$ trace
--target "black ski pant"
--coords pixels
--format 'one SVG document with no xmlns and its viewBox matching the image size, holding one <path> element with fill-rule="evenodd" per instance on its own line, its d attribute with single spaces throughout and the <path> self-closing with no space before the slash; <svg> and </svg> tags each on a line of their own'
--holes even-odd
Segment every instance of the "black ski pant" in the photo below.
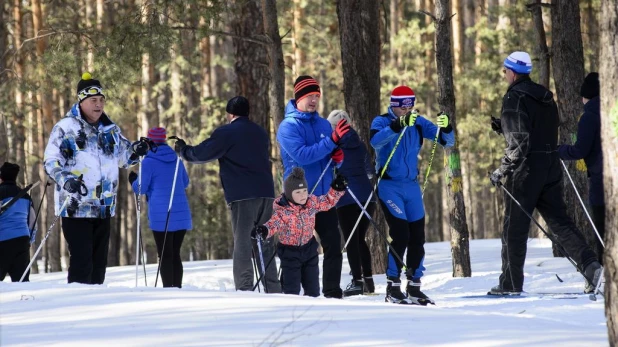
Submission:
<svg viewBox="0 0 618 347">
<path fill-rule="evenodd" d="M 26 236 L 22 236 L 2 241 L 0 241 L 0 282 L 3 281 L 7 274 L 11 277 L 12 282 L 18 282 L 29 264 L 30 258 L 29 249 L 30 251 L 30 237 Z M 23 281 L 28 283 L 30 271 L 28 271 Z"/>
<path fill-rule="evenodd" d="M 592 218 L 596 228 L 602 240 L 604 240 L 605 230 L 605 205 L 592 205 Z M 604 247 L 598 237 L 596 239 L 596 253 L 598 257 L 600 263 L 603 264 Z"/>
<path fill-rule="evenodd" d="M 180 252 L 180 250 L 187 230 L 180 230 L 166 233 L 163 231 L 153 231 L 153 234 L 157 248 L 158 255 L 161 263 L 160 267 L 160 271 L 163 287 L 173 287 L 182 288 L 183 268 Z"/>
<path fill-rule="evenodd" d="M 547 223 L 549 229 L 558 243 L 576 263 L 582 273 L 586 266 L 597 260 L 596 255 L 587 245 L 583 236 L 567 213 L 565 203 L 563 199 L 562 172 L 558 156 L 555 151 L 550 154 L 531 153 L 505 182 L 504 186 L 530 215 L 536 208 Z M 522 291 L 524 282 L 524 265 L 527 249 L 527 241 L 531 220 L 517 204 L 505 193 L 505 212 L 502 239 L 502 273 L 499 279 L 500 286 L 506 290 Z"/>
<path fill-rule="evenodd" d="M 337 214 L 340 226 L 344 236 L 345 240 L 350 239 L 347 248 L 347 256 L 354 280 L 360 280 L 364 277 L 372 277 L 372 260 L 370 251 L 365 239 L 366 233 L 368 229 L 370 221 L 364 214 L 364 213 L 351 239 L 350 236 L 357 221 L 362 211 L 361 207 L 356 204 L 351 204 L 337 208 Z M 367 212 L 371 215 L 375 208 L 375 202 L 370 202 L 367 206 Z M 364 206 L 365 202 L 360 203 Z"/>
<path fill-rule="evenodd" d="M 62 228 L 64 237 L 68 244 L 70 256 L 68 274 L 68 283 L 76 282 L 86 284 L 102 284 L 105 279 L 109 244 L 110 230 L 110 218 L 78 218 L 62 217 Z"/>
<path fill-rule="evenodd" d="M 320 242 L 324 252 L 323 263 L 323 287 L 322 291 L 325 297 L 342 298 L 342 292 L 340 284 L 342 268 L 341 235 L 339 229 L 336 208 L 333 208 L 327 211 L 320 212 L 315 215 L 315 230 L 320 238 Z"/>
<path fill-rule="evenodd" d="M 281 262 L 281 286 L 283 294 L 290 294 L 299 295 L 301 283 L 306 296 L 318 297 L 320 293 L 319 287 L 318 246 L 317 242 L 313 236 L 307 244 L 300 246 L 294 246 L 284 245 L 280 243 L 277 247 L 277 253 Z"/>
</svg>

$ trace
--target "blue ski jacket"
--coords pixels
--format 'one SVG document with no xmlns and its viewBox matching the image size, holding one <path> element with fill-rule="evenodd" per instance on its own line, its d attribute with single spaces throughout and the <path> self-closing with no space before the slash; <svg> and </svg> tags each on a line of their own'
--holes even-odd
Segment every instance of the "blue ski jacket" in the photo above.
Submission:
<svg viewBox="0 0 618 347">
<path fill-rule="evenodd" d="M 374 175 L 374 170 L 371 164 L 371 160 L 366 147 L 355 130 L 350 127 L 350 131 L 340 140 L 340 146 L 344 153 L 344 161 L 341 166 L 337 171 L 341 175 L 345 176 L 348 182 L 348 186 L 357 199 L 362 203 L 367 201 L 372 190 L 371 183 L 367 175 Z M 351 195 L 347 191 L 335 206 L 340 207 L 356 203 Z"/>
<path fill-rule="evenodd" d="M 17 201 L 0 216 L 0 241 L 4 241 L 25 236 L 31 237 L 34 233 L 34 220 L 35 214 L 33 205 L 30 196 L 27 194 Z M 20 188 L 15 182 L 5 181 L 0 186 L 0 205 L 7 203 L 20 192 Z"/>
</svg>

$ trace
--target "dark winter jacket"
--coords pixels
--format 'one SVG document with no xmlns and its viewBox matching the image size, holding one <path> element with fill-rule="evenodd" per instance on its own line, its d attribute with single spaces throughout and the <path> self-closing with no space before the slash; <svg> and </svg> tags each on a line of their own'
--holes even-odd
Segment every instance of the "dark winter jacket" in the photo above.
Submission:
<svg viewBox="0 0 618 347">
<path fill-rule="evenodd" d="M 217 128 L 208 139 L 196 146 L 186 146 L 182 152 L 183 158 L 190 162 L 206 162 L 218 159 L 220 166 L 220 176 L 226 201 L 230 203 L 235 201 L 259 198 L 274 198 L 274 185 L 269 158 L 270 154 L 269 146 L 270 142 L 269 137 L 265 130 L 247 117 L 238 117 L 229 124 Z"/>
<path fill-rule="evenodd" d="M 548 154 L 556 151 L 557 147 L 559 118 L 556 104 L 553 99 L 553 93 L 541 85 L 531 81 L 529 77 L 522 77 L 510 85 L 503 99 L 501 118 L 501 126 L 507 145 L 504 156 L 501 162 L 500 171 L 507 175 L 515 171 L 527 157 L 537 154 Z"/>
<path fill-rule="evenodd" d="M 434 140 L 438 127 L 430 121 L 422 116 L 418 116 L 414 127 L 404 127 L 405 133 L 390 161 L 382 179 L 409 179 L 413 180 L 417 179 L 418 173 L 418 153 L 420 152 L 424 139 Z M 393 149 L 401 133 L 393 131 L 390 126 L 391 122 L 397 118 L 389 106 L 388 113 L 377 117 L 372 121 L 370 142 L 376 153 L 376 169 L 377 175 L 381 175 L 381 171 Z M 441 130 L 438 141 L 442 146 L 449 147 L 453 146 L 455 142 L 454 132 L 451 130 L 448 134 Z"/>
<path fill-rule="evenodd" d="M 342 138 L 340 147 L 344 153 L 344 162 L 337 172 L 347 178 L 349 188 L 358 200 L 363 203 L 368 199 L 372 189 L 368 175 L 374 175 L 374 170 L 371 164 L 371 160 L 367 151 L 366 147 L 355 130 L 350 127 L 350 131 Z M 356 203 L 350 194 L 346 192 L 337 204 L 337 208 Z"/>
<path fill-rule="evenodd" d="M 0 216 L 0 241 L 4 241 L 15 238 L 26 236 L 30 238 L 34 225 L 34 220 L 35 214 L 32 202 L 30 196 L 27 194 L 17 201 Z M 21 188 L 14 182 L 6 181 L 0 184 L 0 205 L 4 205 L 20 192 Z"/>
<path fill-rule="evenodd" d="M 558 147 L 559 156 L 564 160 L 578 160 L 582 159 L 585 161 L 589 178 L 589 198 L 591 205 L 599 206 L 604 204 L 603 177 L 603 164 L 600 129 L 601 129 L 600 108 L 600 97 L 595 97 L 587 102 L 584 106 L 584 112 L 578 123 L 577 139 L 575 145 L 562 145 Z"/>
<path fill-rule="evenodd" d="M 141 194 L 146 195 L 148 204 L 148 213 L 149 225 L 152 230 L 161 232 L 165 231 L 165 227 L 170 198 L 172 190 L 177 158 L 176 153 L 166 144 L 160 144 L 157 148 L 156 152 L 149 151 L 142 163 L 142 171 Z M 179 163 L 178 171 L 167 232 L 172 232 L 180 230 L 188 230 L 192 229 L 192 224 L 191 213 L 185 190 L 189 184 L 189 177 L 183 164 Z M 132 185 L 134 192 L 138 192 L 138 180 L 135 180 Z"/>
<path fill-rule="evenodd" d="M 289 100 L 285 110 L 285 117 L 279 126 L 277 134 L 284 170 L 284 179 L 292 172 L 293 167 L 303 167 L 310 191 L 318 181 L 321 174 L 326 168 L 331 158 L 331 154 L 337 146 L 331 138 L 332 128 L 329 121 L 319 116 L 318 112 L 302 112 L 297 109 L 295 100 Z M 327 171 L 313 193 L 317 195 L 323 195 L 327 193 L 333 178 L 332 169 Z"/>
</svg>

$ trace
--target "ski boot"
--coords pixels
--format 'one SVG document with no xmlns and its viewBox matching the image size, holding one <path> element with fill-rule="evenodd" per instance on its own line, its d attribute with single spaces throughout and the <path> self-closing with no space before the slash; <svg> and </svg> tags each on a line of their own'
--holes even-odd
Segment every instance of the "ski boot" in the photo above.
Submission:
<svg viewBox="0 0 618 347">
<path fill-rule="evenodd" d="M 599 262 L 595 261 L 587 266 L 584 271 L 585 282 L 585 286 L 584 293 L 589 294 L 594 292 L 601 277 L 603 269 Z M 593 279 L 591 284 L 588 279 Z"/>
<path fill-rule="evenodd" d="M 501 285 L 498 285 L 491 288 L 487 295 L 502 296 L 517 296 L 521 295 L 522 291 L 522 290 L 507 289 L 502 287 Z"/>
<path fill-rule="evenodd" d="M 366 294 L 373 294 L 375 291 L 375 285 L 373 279 L 373 277 L 364 277 L 364 288 L 363 293 Z"/>
<path fill-rule="evenodd" d="M 343 292 L 343 296 L 346 297 L 358 295 L 362 295 L 363 293 L 364 284 L 362 280 L 358 280 L 352 279 L 351 283 L 349 284 Z"/>
<path fill-rule="evenodd" d="M 401 290 L 401 282 L 400 278 L 394 277 L 387 277 L 387 286 L 386 293 L 385 302 L 389 302 L 399 304 L 410 304 L 410 302 L 405 294 Z"/>
<path fill-rule="evenodd" d="M 406 288 L 406 292 L 409 300 L 414 304 L 425 306 L 429 304 L 435 305 L 435 302 L 426 295 L 420 290 L 421 284 L 420 280 L 409 280 Z"/>
</svg>

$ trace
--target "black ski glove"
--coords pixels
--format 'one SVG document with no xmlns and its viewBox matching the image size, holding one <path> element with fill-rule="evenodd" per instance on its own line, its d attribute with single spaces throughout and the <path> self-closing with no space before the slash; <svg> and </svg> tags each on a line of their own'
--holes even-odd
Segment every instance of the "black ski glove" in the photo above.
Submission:
<svg viewBox="0 0 618 347">
<path fill-rule="evenodd" d="M 135 141 L 132 145 L 132 149 L 134 154 L 138 156 L 144 156 L 148 153 L 149 149 L 149 144 L 145 141 L 140 141 Z"/>
<path fill-rule="evenodd" d="M 268 235 L 268 228 L 263 225 L 259 225 L 254 227 L 251 232 L 251 238 L 256 239 L 258 235 L 263 239 L 266 239 Z"/>
<path fill-rule="evenodd" d="M 71 177 L 65 183 L 63 187 L 66 191 L 72 194 L 74 193 L 78 193 L 83 196 L 87 195 L 88 191 L 88 190 L 81 179 L 77 178 Z"/>
<path fill-rule="evenodd" d="M 128 176 L 128 179 L 131 185 L 133 184 L 136 179 L 137 181 L 138 175 L 138 174 L 132 171 L 131 170 Z"/>
<path fill-rule="evenodd" d="M 348 184 L 346 178 L 343 176 L 339 174 L 338 174 L 334 180 L 332 181 L 331 186 L 334 190 L 339 191 L 345 191 L 346 189 Z"/>
<path fill-rule="evenodd" d="M 498 187 L 502 185 L 501 179 L 503 178 L 503 174 L 501 170 L 500 169 L 496 169 L 493 173 L 491 173 L 489 179 L 490 177 L 491 184 L 496 187 Z"/>
<path fill-rule="evenodd" d="M 174 149 L 176 153 L 180 156 L 182 156 L 182 152 L 185 147 L 187 146 L 186 142 L 182 139 L 178 138 L 176 142 L 175 141 Z"/>
<path fill-rule="evenodd" d="M 501 126 L 501 119 L 493 117 L 493 114 L 491 117 L 491 126 L 492 130 L 498 134 L 498 135 L 502 135 L 503 133 Z"/>
</svg>

